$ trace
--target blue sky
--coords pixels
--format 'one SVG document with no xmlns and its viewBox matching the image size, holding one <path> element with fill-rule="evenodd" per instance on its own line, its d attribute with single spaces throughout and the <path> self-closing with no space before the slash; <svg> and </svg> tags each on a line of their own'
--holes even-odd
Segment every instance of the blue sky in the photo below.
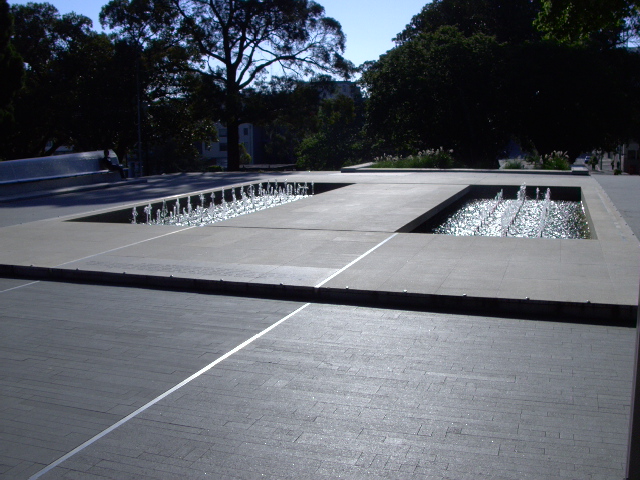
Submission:
<svg viewBox="0 0 640 480">
<path fill-rule="evenodd" d="M 368 60 L 376 60 L 383 54 L 394 46 L 391 39 L 402 30 L 429 0 L 315 0 L 325 7 L 326 15 L 334 18 L 340 22 L 347 37 L 347 48 L 345 56 L 355 64 L 359 65 Z M 49 3 L 55 6 L 61 14 L 69 13 L 73 11 L 91 18 L 94 22 L 94 29 L 100 30 L 98 16 L 102 7 L 109 0 L 34 0 Z M 28 0 L 9 0 L 9 4 L 26 4 Z"/>
</svg>

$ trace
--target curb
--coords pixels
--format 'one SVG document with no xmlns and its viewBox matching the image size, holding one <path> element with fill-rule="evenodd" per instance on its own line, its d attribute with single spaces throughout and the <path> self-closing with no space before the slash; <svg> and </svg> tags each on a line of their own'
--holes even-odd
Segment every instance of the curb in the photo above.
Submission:
<svg viewBox="0 0 640 480">
<path fill-rule="evenodd" d="M 301 302 L 347 305 L 371 308 L 398 309 L 444 313 L 554 321 L 565 323 L 573 323 L 635 328 L 637 319 L 638 306 L 633 305 L 600 304 L 587 302 L 568 302 L 522 299 L 494 298 L 428 294 L 409 292 L 388 292 L 340 288 L 266 284 L 180 277 L 106 272 L 28 266 L 0 265 L 0 276 L 7 278 L 117 286 L 211 294 Z"/>
</svg>

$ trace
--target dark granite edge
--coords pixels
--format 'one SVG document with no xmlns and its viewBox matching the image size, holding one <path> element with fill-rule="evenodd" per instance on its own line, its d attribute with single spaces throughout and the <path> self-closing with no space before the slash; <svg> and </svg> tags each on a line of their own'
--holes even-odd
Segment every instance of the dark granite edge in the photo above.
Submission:
<svg viewBox="0 0 640 480">
<path fill-rule="evenodd" d="M 484 169 L 462 168 L 396 168 L 388 167 L 380 168 L 372 167 L 374 162 L 368 162 L 362 164 L 342 167 L 340 173 L 397 173 L 401 172 L 410 173 L 481 173 L 516 174 L 561 175 L 574 175 L 578 174 L 585 175 L 589 175 L 589 170 L 584 171 L 583 169 L 559 170 L 527 169 Z"/>
<path fill-rule="evenodd" d="M 554 301 L 428 294 L 421 293 L 362 290 L 357 289 L 268 284 L 180 277 L 65 269 L 30 266 L 0 265 L 0 277 L 8 278 L 115 286 L 204 293 L 244 297 L 327 304 L 349 305 L 373 308 L 383 308 L 430 312 L 552 321 L 570 323 L 635 328 L 638 309 L 637 305 L 622 305 L 585 302 Z"/>
</svg>

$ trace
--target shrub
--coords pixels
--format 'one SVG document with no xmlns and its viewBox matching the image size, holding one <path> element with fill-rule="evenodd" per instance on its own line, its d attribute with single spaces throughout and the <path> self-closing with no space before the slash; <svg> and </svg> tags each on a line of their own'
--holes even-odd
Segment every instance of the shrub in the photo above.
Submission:
<svg viewBox="0 0 640 480">
<path fill-rule="evenodd" d="M 510 160 L 505 163 L 503 167 L 503 169 L 524 169 L 524 165 L 521 161 L 517 160 L 513 159 L 515 160 Z"/>
<path fill-rule="evenodd" d="M 555 151 L 542 157 L 542 169 L 547 170 L 569 170 L 571 169 L 567 152 Z"/>
<path fill-rule="evenodd" d="M 374 159 L 373 168 L 434 168 L 443 169 L 452 168 L 455 162 L 452 154 L 452 150 L 445 150 L 441 147 L 435 150 L 431 149 L 419 152 L 414 155 L 410 155 L 405 157 L 386 155 Z"/>
<path fill-rule="evenodd" d="M 531 165 L 535 168 L 537 169 L 542 168 L 542 160 L 538 153 L 531 153 L 525 156 L 525 163 L 527 163 Z"/>
</svg>

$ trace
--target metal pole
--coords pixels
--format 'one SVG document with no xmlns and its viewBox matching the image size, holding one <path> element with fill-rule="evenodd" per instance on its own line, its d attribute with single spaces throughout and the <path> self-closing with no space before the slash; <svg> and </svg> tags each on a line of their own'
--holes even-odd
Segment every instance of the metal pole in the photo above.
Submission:
<svg viewBox="0 0 640 480">
<path fill-rule="evenodd" d="M 141 121 L 141 102 L 140 79 L 140 54 L 138 54 L 136 61 L 136 82 L 137 110 L 137 124 L 138 146 L 138 165 L 142 166 L 143 173 L 144 175 L 145 165 L 143 164 L 142 153 L 142 144 Z"/>
<path fill-rule="evenodd" d="M 639 366 L 640 356 L 640 308 L 639 306 L 636 328 L 636 345 L 634 367 L 633 382 L 630 409 L 629 435 L 626 474 L 626 480 L 640 480 L 640 396 L 637 391 L 640 387 L 640 370 Z"/>
</svg>

